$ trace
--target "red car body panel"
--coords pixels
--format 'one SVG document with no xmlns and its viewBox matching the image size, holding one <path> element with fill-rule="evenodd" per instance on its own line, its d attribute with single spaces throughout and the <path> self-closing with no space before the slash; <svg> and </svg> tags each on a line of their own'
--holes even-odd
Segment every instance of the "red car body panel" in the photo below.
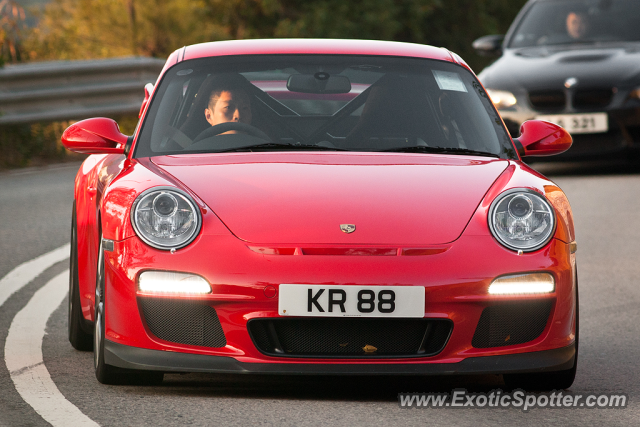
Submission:
<svg viewBox="0 0 640 427">
<path fill-rule="evenodd" d="M 303 244 L 392 244 L 411 245 L 448 243 L 458 238 L 489 187 L 507 166 L 508 162 L 500 159 L 449 157 L 416 154 L 334 153 L 303 155 L 292 153 L 261 153 L 253 156 L 232 155 L 208 155 L 159 158 L 153 161 L 170 174 L 177 177 L 204 200 L 238 238 L 250 242 L 296 243 Z M 358 233 L 344 234 L 335 224 L 357 223 Z"/>
<path fill-rule="evenodd" d="M 451 244 L 422 245 L 394 243 L 393 249 L 417 250 L 417 256 L 348 256 L 328 257 L 320 255 L 268 255 L 256 248 L 291 248 L 290 242 L 272 240 L 250 244 L 237 238 L 213 212 L 202 204 L 203 232 L 190 246 L 174 254 L 149 247 L 136 237 L 128 220 L 130 212 L 114 206 L 130 206 L 139 193 L 152 186 L 177 185 L 176 181 L 162 178 L 135 160 L 114 179 L 109 170 L 125 163 L 123 156 L 109 155 L 102 159 L 101 175 L 111 183 L 104 197 L 102 216 L 103 237 L 117 241 L 115 249 L 107 255 L 107 307 L 118 307 L 118 316 L 106 316 L 107 337 L 115 342 L 151 349 L 177 349 L 202 354 L 243 356 L 245 361 L 273 360 L 255 350 L 245 355 L 251 341 L 246 329 L 246 321 L 256 317 L 277 317 L 277 298 L 266 298 L 264 288 L 270 285 L 277 289 L 280 283 L 351 284 L 408 284 L 424 286 L 428 289 L 424 317 L 452 319 L 457 326 L 445 351 L 428 362 L 456 362 L 467 356 L 503 354 L 561 347 L 573 341 L 575 324 L 555 317 L 574 312 L 575 300 L 573 269 L 576 254 L 570 254 L 569 243 L 574 240 L 573 224 L 564 220 L 572 215 L 564 197 L 551 196 L 559 220 L 555 237 L 543 250 L 520 256 L 496 243 L 489 233 L 486 216 L 493 197 L 510 188 L 529 188 L 544 194 L 559 192 L 554 184 L 523 165 L 511 162 L 498 177 L 488 193 L 476 207 L 461 237 Z M 187 271 L 202 275 L 214 286 L 213 294 L 202 297 L 214 305 L 223 323 L 234 324 L 233 330 L 225 331 L 229 344 L 223 349 L 208 349 L 172 344 L 155 338 L 146 330 L 136 303 L 138 274 L 152 265 L 160 265 L 167 271 Z M 505 274 L 540 270 L 551 272 L 557 279 L 557 292 L 543 296 L 554 300 L 554 316 L 541 336 L 533 342 L 491 350 L 474 349 L 469 344 L 482 309 L 497 298 L 487 295 L 488 286 L 495 277 Z M 82 275 L 84 313 L 89 314 L 93 303 L 91 273 L 88 268 Z M 282 158 L 316 156 L 321 164 L 326 164 L 333 153 L 298 154 L 294 153 L 272 153 Z M 387 246 L 333 242 L 313 246 L 319 248 L 334 247 L 379 248 Z M 85 252 L 79 266 L 91 266 L 96 250 Z M 441 163 L 460 163 L 460 157 L 437 156 Z M 501 296 L 501 300 L 535 298 L 541 296 Z M 398 276 L 398 262 L 402 262 L 405 277 Z M 251 157 L 260 155 L 247 153 L 233 155 Z M 98 243 L 86 241 L 86 249 Z M 245 270 L 247 265 L 252 265 L 252 271 Z M 78 223 L 88 223 L 88 217 Z M 507 162 L 495 159 L 500 165 Z M 465 260 L 463 269 L 459 262 Z"/>
<path fill-rule="evenodd" d="M 280 40 L 239 40 L 224 42 L 206 43 L 189 46 L 177 51 L 180 61 L 215 56 L 242 55 L 289 54 L 309 54 L 398 56 L 434 59 L 451 62 L 458 62 L 447 49 L 423 45 L 382 41 L 309 39 L 282 39 Z"/>
<path fill-rule="evenodd" d="M 149 248 L 136 237 L 118 243 L 114 251 L 107 258 L 107 307 L 118 307 L 117 316 L 107 316 L 106 333 L 110 340 L 121 344 L 149 349 L 186 352 L 200 354 L 233 356 L 244 362 L 292 363 L 296 360 L 262 355 L 253 344 L 245 326 L 248 320 L 261 317 L 278 317 L 278 299 L 265 297 L 264 288 L 271 285 L 277 289 L 280 283 L 309 283 L 309 273 L 313 272 L 312 284 L 397 285 L 426 286 L 425 318 L 450 318 L 455 325 L 451 338 L 442 353 L 430 358 L 408 361 L 404 358 L 401 363 L 455 363 L 466 357 L 495 355 L 552 349 L 568 345 L 574 340 L 575 320 L 566 317 L 575 307 L 573 278 L 570 272 L 573 259 L 569 254 L 569 245 L 556 239 L 537 256 L 519 256 L 496 247 L 487 236 L 464 236 L 450 250 L 434 255 L 397 257 L 373 256 L 330 257 L 311 255 L 264 255 L 250 250 L 245 244 L 230 236 L 200 236 L 192 247 L 174 255 Z M 202 275 L 213 285 L 214 293 L 204 297 L 218 312 L 227 340 L 227 347 L 215 349 L 175 344 L 157 339 L 147 330 L 136 302 L 137 275 L 148 266 L 148 261 L 161 264 L 167 270 L 192 271 Z M 490 349 L 472 348 L 471 341 L 482 310 L 497 299 L 487 295 L 488 286 L 494 277 L 504 274 L 504 262 L 509 262 L 513 272 L 546 270 L 553 273 L 557 282 L 557 291 L 544 297 L 554 300 L 553 314 L 541 336 L 529 343 Z M 131 264 L 121 265 L 122 253 L 135 254 Z M 369 360 L 344 359 L 343 363 L 375 363 Z M 460 270 L 460 257 L 467 260 L 468 269 Z M 221 249 L 205 252 L 197 250 L 199 246 Z M 561 262 L 548 263 L 549 256 L 561 258 Z M 398 262 L 402 265 L 405 276 L 398 275 Z M 314 363 L 331 362 L 323 359 L 313 359 Z M 376 363 L 390 363 L 394 359 L 385 359 Z M 309 363 L 309 359 L 301 358 L 299 363 Z M 248 262 L 253 270 L 246 272 Z M 478 254 L 478 247 L 483 248 L 482 255 Z M 543 257 L 548 261 L 541 265 Z M 514 297 L 500 297 L 505 300 Z M 484 250 L 491 247 L 497 250 Z"/>
<path fill-rule="evenodd" d="M 455 363 L 469 357 L 501 355 L 562 348 L 574 342 L 576 330 L 576 289 L 573 218 L 566 196 L 554 183 L 519 161 L 474 156 L 384 153 L 287 152 L 200 154 L 133 159 L 133 148 L 126 154 L 91 155 L 79 170 L 75 184 L 78 238 L 80 300 L 84 317 L 92 322 L 99 236 L 114 241 L 114 249 L 105 253 L 106 338 L 116 343 L 143 349 L 234 357 L 238 362 L 287 363 L 412 364 Z M 426 292 L 425 317 L 453 320 L 454 329 L 444 350 L 434 357 L 408 359 L 304 359 L 267 356 L 258 351 L 246 329 L 249 319 L 279 317 L 277 292 L 281 283 L 425 286 Z M 212 285 L 213 293 L 199 297 L 217 310 L 228 344 L 221 348 L 198 347 L 162 341 L 150 333 L 138 306 L 138 275 L 148 269 L 186 272 L 201 275 Z M 202 214 L 202 230 L 193 243 L 173 253 L 150 247 L 137 237 L 130 220 L 132 202 L 144 191 L 155 186 L 173 186 L 191 194 Z M 425 57 L 467 65 L 442 48 L 384 42 L 307 40 L 255 41 L 206 43 L 177 50 L 169 58 L 162 73 L 181 60 L 221 55 L 287 54 L 345 54 Z M 504 248 L 492 236 L 486 219 L 491 203 L 499 194 L 511 188 L 527 188 L 547 197 L 554 209 L 558 221 L 553 239 L 539 251 L 521 254 Z M 554 304 L 544 332 L 531 342 L 494 348 L 473 348 L 471 341 L 483 309 L 495 301 L 550 299 Z M 551 273 L 556 281 L 556 291 L 542 296 L 489 296 L 488 285 L 500 275 L 540 271 Z M 341 223 L 358 223 L 358 232 L 353 235 L 341 233 L 336 225 Z M 264 293 L 267 286 L 276 288 L 276 296 Z M 142 122 L 151 103 L 142 111 Z"/>
</svg>

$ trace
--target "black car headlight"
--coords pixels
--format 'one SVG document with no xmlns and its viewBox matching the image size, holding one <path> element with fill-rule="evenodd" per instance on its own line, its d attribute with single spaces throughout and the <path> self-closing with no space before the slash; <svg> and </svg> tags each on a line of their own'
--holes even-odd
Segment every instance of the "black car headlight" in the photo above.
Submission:
<svg viewBox="0 0 640 427">
<path fill-rule="evenodd" d="M 517 100 L 513 93 L 507 91 L 491 89 L 486 89 L 488 95 L 495 106 L 497 110 L 510 108 L 517 104 Z"/>
<path fill-rule="evenodd" d="M 501 244 L 510 249 L 518 251 L 531 252 L 539 249 L 548 243 L 555 231 L 556 221 L 554 209 L 544 197 L 533 191 L 526 189 L 507 190 L 493 201 L 489 211 L 489 224 L 492 234 Z"/>
<path fill-rule="evenodd" d="M 144 242 L 155 248 L 167 250 L 182 248 L 192 242 L 199 232 L 201 225 L 201 215 L 195 203 L 189 195 L 182 191 L 172 187 L 156 187 L 148 190 L 139 195 L 133 205 L 131 213 L 131 222 L 136 233 Z"/>
</svg>

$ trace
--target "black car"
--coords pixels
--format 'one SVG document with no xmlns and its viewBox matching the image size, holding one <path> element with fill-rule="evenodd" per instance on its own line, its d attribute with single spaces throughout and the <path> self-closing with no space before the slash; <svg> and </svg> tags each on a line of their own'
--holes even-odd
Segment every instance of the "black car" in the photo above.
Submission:
<svg viewBox="0 0 640 427">
<path fill-rule="evenodd" d="M 574 145 L 564 156 L 600 155 L 605 153 L 640 147 L 640 0 L 530 0 L 519 13 L 505 36 L 491 35 L 476 40 L 473 45 L 477 52 L 483 55 L 502 55 L 499 59 L 481 72 L 479 76 L 513 136 L 518 136 L 521 123 L 534 118 L 554 122 L 568 130 L 573 135 Z"/>
</svg>

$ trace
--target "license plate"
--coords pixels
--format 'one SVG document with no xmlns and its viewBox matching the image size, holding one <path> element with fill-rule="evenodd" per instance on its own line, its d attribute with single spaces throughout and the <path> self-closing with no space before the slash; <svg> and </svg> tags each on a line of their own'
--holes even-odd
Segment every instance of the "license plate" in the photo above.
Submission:
<svg viewBox="0 0 640 427">
<path fill-rule="evenodd" d="M 608 131 L 608 119 L 606 113 L 588 113 L 584 114 L 549 115 L 541 115 L 536 117 L 536 119 L 548 121 L 556 124 L 562 127 L 570 133 L 576 134 L 603 133 Z"/>
<path fill-rule="evenodd" d="M 421 286 L 342 286 L 291 284 L 280 284 L 279 289 L 279 315 L 284 316 L 344 317 L 396 317 L 419 318 L 424 317 L 425 297 L 425 288 Z"/>
</svg>

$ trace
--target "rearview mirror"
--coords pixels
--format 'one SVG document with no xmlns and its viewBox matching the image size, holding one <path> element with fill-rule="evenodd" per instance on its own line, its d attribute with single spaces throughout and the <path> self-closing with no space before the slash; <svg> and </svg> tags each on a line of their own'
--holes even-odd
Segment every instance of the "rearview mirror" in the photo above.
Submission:
<svg viewBox="0 0 640 427">
<path fill-rule="evenodd" d="M 521 136 L 514 139 L 516 146 L 521 157 L 528 156 L 547 156 L 559 154 L 568 150 L 572 144 L 572 138 L 566 130 L 559 126 L 553 123 L 540 120 L 530 120 L 523 123 L 520 129 Z"/>
<path fill-rule="evenodd" d="M 92 154 L 123 154 L 128 137 L 120 132 L 118 125 L 114 120 L 107 118 L 91 118 L 76 123 L 68 127 L 64 132 L 61 139 L 63 144 L 68 150 L 79 153 Z"/>
<path fill-rule="evenodd" d="M 349 93 L 351 90 L 351 83 L 347 76 L 334 76 L 324 72 L 318 72 L 314 74 L 294 74 L 290 76 L 287 82 L 287 88 L 289 91 L 306 93 L 323 94 L 334 94 Z"/>
</svg>

